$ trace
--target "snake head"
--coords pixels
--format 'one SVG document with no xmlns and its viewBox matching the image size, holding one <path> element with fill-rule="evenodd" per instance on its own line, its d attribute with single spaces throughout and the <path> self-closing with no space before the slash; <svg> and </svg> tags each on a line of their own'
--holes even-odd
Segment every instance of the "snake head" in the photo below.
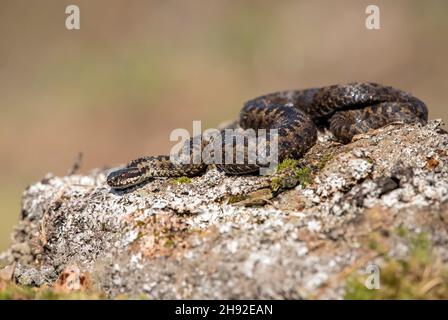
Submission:
<svg viewBox="0 0 448 320">
<path fill-rule="evenodd" d="M 108 185 L 114 189 L 125 189 L 139 184 L 143 182 L 147 179 L 144 172 L 140 168 L 131 166 L 132 167 L 127 167 L 113 171 L 109 174 L 106 180 Z"/>
</svg>

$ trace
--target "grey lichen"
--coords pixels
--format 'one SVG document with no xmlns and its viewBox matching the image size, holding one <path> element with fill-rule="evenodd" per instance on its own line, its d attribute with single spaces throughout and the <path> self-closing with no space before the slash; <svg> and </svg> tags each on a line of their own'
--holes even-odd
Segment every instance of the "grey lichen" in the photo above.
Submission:
<svg viewBox="0 0 448 320">
<path fill-rule="evenodd" d="M 344 276 L 372 261 L 383 264 L 370 237 L 373 230 L 389 235 L 398 228 L 427 233 L 445 264 L 448 259 L 448 227 L 448 136 L 440 129 L 441 121 L 431 121 L 427 126 L 411 125 L 391 125 L 357 137 L 348 145 L 339 144 L 324 136 L 292 169 L 294 180 L 281 181 L 273 188 L 273 176 L 227 176 L 214 169 L 185 183 L 174 183 L 169 179 L 156 179 L 143 186 L 126 191 L 113 191 L 104 183 L 108 171 L 95 170 L 86 175 L 74 175 L 62 177 L 49 176 L 28 188 L 23 195 L 22 218 L 15 231 L 11 248 L 1 256 L 2 260 L 15 264 L 14 279 L 20 284 L 37 286 L 54 284 L 67 265 L 75 265 L 92 279 L 95 288 L 105 291 L 110 298 L 124 293 L 131 297 L 145 296 L 160 299 L 186 298 L 343 298 L 347 281 Z M 404 257 L 408 252 L 406 244 L 397 237 L 386 237 L 384 249 L 389 257 Z"/>
</svg>

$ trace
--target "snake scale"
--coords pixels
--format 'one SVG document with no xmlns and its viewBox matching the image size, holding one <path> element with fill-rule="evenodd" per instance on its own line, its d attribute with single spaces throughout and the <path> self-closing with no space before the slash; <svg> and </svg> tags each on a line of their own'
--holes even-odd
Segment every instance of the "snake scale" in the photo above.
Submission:
<svg viewBox="0 0 448 320">
<path fill-rule="evenodd" d="M 392 87 L 370 82 L 359 82 L 357 83 L 341 84 L 317 88 L 276 92 L 258 97 L 245 103 L 240 113 L 238 126 L 243 129 L 278 129 L 278 161 L 288 158 L 298 159 L 311 147 L 316 143 L 318 127 L 328 127 L 338 142 L 349 143 L 354 135 L 366 132 L 370 129 L 376 129 L 393 122 L 416 123 L 427 124 L 428 112 L 425 103 L 408 93 Z M 107 178 L 108 185 L 115 189 L 122 189 L 137 185 L 155 177 L 195 176 L 204 172 L 209 165 L 203 162 L 183 164 L 171 162 L 168 155 L 144 157 L 132 161 L 125 167 L 111 172 Z M 221 164 L 216 166 L 228 174 L 246 174 L 256 172 L 261 165 L 245 163 L 239 164 Z M 232 143 L 230 147 L 234 148 L 233 141 L 229 142 L 223 139 L 222 144 L 223 150 L 227 143 Z M 208 142 L 203 142 L 198 146 L 202 150 Z M 189 143 L 193 146 L 193 137 Z"/>
</svg>

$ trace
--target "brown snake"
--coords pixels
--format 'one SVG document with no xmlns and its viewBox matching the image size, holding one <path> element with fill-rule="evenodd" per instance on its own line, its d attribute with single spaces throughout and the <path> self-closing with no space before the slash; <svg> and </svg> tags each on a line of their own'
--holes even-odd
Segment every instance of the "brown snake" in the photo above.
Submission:
<svg viewBox="0 0 448 320">
<path fill-rule="evenodd" d="M 327 87 L 285 91 L 268 94 L 246 102 L 240 113 L 239 127 L 243 129 L 278 129 L 278 161 L 288 158 L 298 159 L 312 146 L 316 143 L 318 126 L 328 127 L 337 140 L 344 143 L 349 143 L 354 135 L 366 132 L 370 129 L 377 129 L 389 123 L 398 121 L 406 123 L 427 123 L 428 113 L 427 107 L 422 101 L 408 93 L 395 88 L 374 83 L 348 83 L 350 84 L 327 86 Z M 204 172 L 209 165 L 203 162 L 183 164 L 171 162 L 168 155 L 144 157 L 131 161 L 126 167 L 111 172 L 107 178 L 108 185 L 115 189 L 122 189 L 137 185 L 155 177 L 195 176 Z M 247 153 L 243 156 L 246 162 L 239 164 L 233 163 L 216 165 L 227 174 L 244 174 L 256 172 L 262 165 L 247 163 Z M 234 149 L 233 141 L 223 140 L 222 145 L 223 149 L 229 142 Z M 203 142 L 198 146 L 202 150 L 207 146 L 207 142 Z M 192 142 L 194 138 L 189 143 L 194 147 Z"/>
</svg>

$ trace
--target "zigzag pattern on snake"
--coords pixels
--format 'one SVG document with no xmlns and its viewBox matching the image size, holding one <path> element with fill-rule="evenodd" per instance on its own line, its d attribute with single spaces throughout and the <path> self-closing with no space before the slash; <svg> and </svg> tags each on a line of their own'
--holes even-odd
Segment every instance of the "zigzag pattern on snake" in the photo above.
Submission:
<svg viewBox="0 0 448 320">
<path fill-rule="evenodd" d="M 338 142 L 349 143 L 354 135 L 366 132 L 370 129 L 376 129 L 393 122 L 416 123 L 427 124 L 428 112 L 426 105 L 422 101 L 408 93 L 395 88 L 374 83 L 350 83 L 302 90 L 293 90 L 277 92 L 258 97 L 245 103 L 240 113 L 238 124 L 241 129 L 278 129 L 278 158 L 279 162 L 287 158 L 298 159 L 312 146 L 316 143 L 318 126 L 328 127 Z M 155 177 L 166 177 L 193 176 L 203 173 L 209 165 L 203 162 L 184 164 L 170 162 L 170 156 L 163 155 L 138 158 L 130 162 L 126 167 L 111 172 L 107 178 L 108 185 L 115 189 L 122 189 L 137 185 Z M 247 163 L 247 153 L 243 164 L 229 163 L 216 166 L 227 174 L 247 174 L 257 172 L 262 165 Z M 222 149 L 229 143 L 233 149 L 233 141 L 226 140 L 222 131 L 223 138 Z M 198 147 L 202 150 L 206 147 L 208 142 L 204 139 Z M 192 138 L 189 143 L 194 147 Z"/>
</svg>

